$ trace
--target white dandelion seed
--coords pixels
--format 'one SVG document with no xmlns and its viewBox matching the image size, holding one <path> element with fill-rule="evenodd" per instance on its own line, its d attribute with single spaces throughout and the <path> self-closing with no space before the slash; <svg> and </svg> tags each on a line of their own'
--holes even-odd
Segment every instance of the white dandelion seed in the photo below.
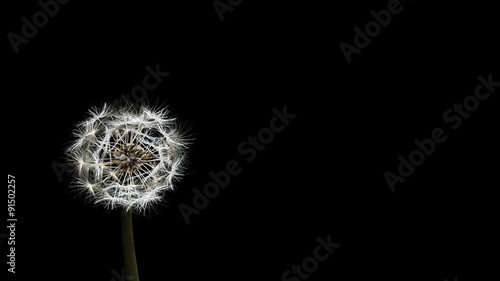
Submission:
<svg viewBox="0 0 500 281">
<path fill-rule="evenodd" d="M 187 140 L 180 130 L 175 118 L 170 117 L 166 109 L 154 108 L 145 105 L 137 106 L 111 107 L 105 104 L 102 108 L 92 108 L 87 119 L 77 124 L 74 134 L 75 139 L 66 151 L 68 162 L 74 169 L 74 179 L 72 186 L 76 188 L 79 193 L 83 193 L 96 204 L 101 204 L 110 209 L 121 208 L 127 211 L 144 212 L 156 202 L 161 201 L 164 191 L 173 189 L 175 180 L 182 177 L 186 158 Z"/>
</svg>

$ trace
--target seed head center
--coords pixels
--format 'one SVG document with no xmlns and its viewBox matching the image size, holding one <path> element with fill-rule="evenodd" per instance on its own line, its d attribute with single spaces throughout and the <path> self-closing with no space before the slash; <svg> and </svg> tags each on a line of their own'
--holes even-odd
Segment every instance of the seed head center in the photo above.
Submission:
<svg viewBox="0 0 500 281">
<path fill-rule="evenodd" d="M 116 147 L 111 153 L 113 155 L 115 164 L 118 172 L 126 173 L 131 172 L 136 172 L 141 169 L 141 166 L 145 163 L 151 158 L 149 152 L 145 150 L 137 144 L 123 144 Z"/>
</svg>

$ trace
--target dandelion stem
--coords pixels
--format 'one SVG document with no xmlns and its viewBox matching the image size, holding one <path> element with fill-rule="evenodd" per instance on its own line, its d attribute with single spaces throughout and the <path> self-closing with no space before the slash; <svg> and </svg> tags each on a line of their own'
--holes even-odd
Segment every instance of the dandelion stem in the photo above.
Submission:
<svg viewBox="0 0 500 281">
<path fill-rule="evenodd" d="M 132 215 L 131 211 L 122 210 L 121 217 L 121 225 L 122 237 L 123 251 L 125 266 L 126 279 L 132 281 L 139 281 L 138 271 L 135 250 L 133 232 Z"/>
</svg>

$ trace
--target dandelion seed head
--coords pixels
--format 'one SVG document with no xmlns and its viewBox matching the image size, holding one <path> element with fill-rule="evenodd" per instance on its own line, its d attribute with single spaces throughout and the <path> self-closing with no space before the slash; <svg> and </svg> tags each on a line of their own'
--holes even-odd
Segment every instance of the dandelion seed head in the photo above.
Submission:
<svg viewBox="0 0 500 281">
<path fill-rule="evenodd" d="M 74 169 L 74 179 L 72 185 L 80 193 L 84 194 L 95 203 L 111 209 L 120 208 L 137 212 L 144 212 L 155 203 L 162 200 L 163 192 L 174 189 L 174 182 L 183 176 L 185 166 L 188 141 L 176 123 L 176 119 L 170 116 L 167 108 L 154 108 L 146 105 L 138 106 L 111 107 L 105 104 L 102 108 L 95 107 L 89 110 L 89 115 L 87 119 L 77 124 L 74 133 L 75 140 L 67 147 L 68 162 Z"/>
</svg>

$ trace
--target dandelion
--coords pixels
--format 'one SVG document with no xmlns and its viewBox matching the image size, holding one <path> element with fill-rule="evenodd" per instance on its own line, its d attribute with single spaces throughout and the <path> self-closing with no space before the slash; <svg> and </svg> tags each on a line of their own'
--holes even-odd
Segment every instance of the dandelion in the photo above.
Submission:
<svg viewBox="0 0 500 281">
<path fill-rule="evenodd" d="M 88 200 L 97 205 L 102 205 L 109 209 L 122 209 L 122 234 L 127 275 L 135 276 L 138 281 L 137 268 L 133 243 L 132 220 L 132 213 L 143 213 L 156 203 L 162 200 L 164 191 L 174 189 L 174 182 L 182 176 L 186 160 L 187 141 L 174 118 L 170 117 L 166 108 L 155 108 L 144 105 L 127 105 L 120 107 L 112 107 L 105 104 L 102 108 L 94 107 L 89 112 L 89 118 L 77 124 L 74 134 L 75 139 L 67 149 L 68 164 L 74 169 L 74 179 L 71 185 L 80 194 L 84 194 Z"/>
</svg>

